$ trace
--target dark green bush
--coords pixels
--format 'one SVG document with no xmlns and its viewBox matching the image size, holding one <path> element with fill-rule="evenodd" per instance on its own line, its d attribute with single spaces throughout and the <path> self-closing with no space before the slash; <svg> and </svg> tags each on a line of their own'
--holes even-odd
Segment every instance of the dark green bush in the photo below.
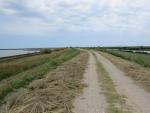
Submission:
<svg viewBox="0 0 150 113">
<path fill-rule="evenodd" d="M 40 52 L 44 54 L 47 54 L 53 52 L 51 51 L 53 50 L 49 49 L 44 48 L 46 49 L 41 49 Z"/>
</svg>

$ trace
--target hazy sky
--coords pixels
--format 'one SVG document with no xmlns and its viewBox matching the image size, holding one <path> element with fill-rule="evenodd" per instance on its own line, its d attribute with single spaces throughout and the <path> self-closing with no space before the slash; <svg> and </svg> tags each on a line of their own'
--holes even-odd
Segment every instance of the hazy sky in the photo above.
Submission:
<svg viewBox="0 0 150 113">
<path fill-rule="evenodd" d="M 7 48 L 30 47 L 51 47 L 74 46 L 113 46 L 136 45 L 150 45 L 150 0 L 0 0 L 0 48 Z"/>
</svg>

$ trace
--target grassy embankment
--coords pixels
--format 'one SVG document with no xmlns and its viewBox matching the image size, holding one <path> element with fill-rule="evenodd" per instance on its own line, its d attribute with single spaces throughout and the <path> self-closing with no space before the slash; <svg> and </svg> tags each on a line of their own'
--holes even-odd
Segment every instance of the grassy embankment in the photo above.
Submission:
<svg viewBox="0 0 150 113">
<path fill-rule="evenodd" d="M 88 54 L 86 52 L 82 52 L 81 54 L 68 61 L 64 63 L 56 69 L 47 74 L 44 78 L 37 80 L 31 82 L 26 88 L 18 90 L 17 92 L 13 93 L 6 98 L 6 103 L 2 106 L 0 108 L 0 112 L 7 113 L 34 113 L 73 113 L 71 112 L 72 106 L 72 100 L 75 98 L 76 94 L 80 92 L 84 86 L 81 82 L 83 78 L 83 74 L 87 63 L 88 58 Z M 67 57 L 65 54 L 65 59 L 74 56 L 75 52 L 72 54 L 68 53 Z M 4 108 L 8 107 L 7 108 L 7 109 Z"/>
<path fill-rule="evenodd" d="M 118 57 L 120 57 L 124 59 L 132 61 L 141 65 L 145 67 L 150 67 L 150 55 L 137 53 L 126 52 L 115 50 L 106 50 L 106 52 L 107 52 Z"/>
<path fill-rule="evenodd" d="M 53 52 L 50 54 L 39 54 L 39 55 L 24 57 L 26 58 L 14 59 L 13 61 L 9 61 L 1 62 L 0 65 L 0 80 L 7 78 L 14 75 L 22 72 L 29 69 L 33 68 L 37 66 L 45 63 L 54 57 L 56 57 L 60 54 L 66 51 L 67 50 L 63 50 L 58 52 Z"/>
<path fill-rule="evenodd" d="M 110 77 L 108 73 L 104 68 L 102 64 L 100 63 L 95 54 L 93 55 L 95 56 L 97 63 L 97 72 L 99 76 L 100 84 L 101 82 L 101 87 L 103 92 L 102 92 L 106 98 L 106 100 L 108 104 L 106 108 L 106 112 L 109 113 L 131 113 L 129 107 L 130 106 L 127 106 L 125 97 L 122 95 L 118 94 L 117 89 L 116 91 L 115 85 L 113 81 Z"/>
<path fill-rule="evenodd" d="M 50 59 L 45 63 L 37 66 L 24 72 L 20 73 L 16 75 L 15 74 L 15 79 L 10 80 L 4 84 L 0 85 L 0 100 L 2 100 L 5 96 L 11 92 L 12 92 L 16 89 L 21 88 L 19 87 L 23 87 L 30 83 L 32 81 L 36 79 L 40 79 L 41 78 L 47 73 L 51 70 L 56 68 L 56 67 L 60 65 L 64 62 L 79 54 L 79 51 L 75 49 L 69 49 L 67 50 L 62 53 L 55 55 L 57 56 L 53 55 L 56 57 L 51 57 L 51 59 Z"/>
</svg>

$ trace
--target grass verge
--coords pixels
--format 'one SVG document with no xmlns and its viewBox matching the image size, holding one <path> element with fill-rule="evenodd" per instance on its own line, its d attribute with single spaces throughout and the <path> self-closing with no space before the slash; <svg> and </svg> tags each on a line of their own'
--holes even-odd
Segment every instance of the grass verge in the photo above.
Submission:
<svg viewBox="0 0 150 113">
<path fill-rule="evenodd" d="M 50 60 L 46 63 L 32 69 L 28 71 L 18 74 L 16 78 L 14 79 L 16 80 L 12 80 L 7 82 L 3 85 L 0 88 L 0 102 L 2 102 L 3 98 L 7 96 L 10 92 L 12 92 L 16 89 L 23 87 L 30 83 L 32 81 L 36 79 L 40 79 L 41 78 L 51 70 L 56 68 L 56 67 L 60 65 L 64 62 L 79 54 L 79 50 L 75 49 L 68 49 L 68 50 L 58 57 L 54 58 Z"/>
<path fill-rule="evenodd" d="M 88 58 L 88 54 L 86 52 L 82 52 L 81 54 L 74 58 L 66 62 L 62 65 L 58 67 L 58 68 L 47 74 L 44 78 L 37 80 L 33 81 L 25 88 L 21 89 L 14 93 L 8 96 L 5 100 L 5 104 L 3 104 L 0 108 L 0 112 L 5 113 L 55 113 L 73 113 L 71 112 L 72 106 L 72 100 L 75 98 L 76 94 L 80 92 L 84 86 L 81 82 L 83 78 L 83 74 L 87 63 Z M 65 58 L 72 57 L 73 56 L 68 54 Z"/>
<path fill-rule="evenodd" d="M 105 51 L 111 54 L 122 58 L 128 60 L 132 61 L 141 65 L 142 66 L 146 67 L 150 67 L 150 55 L 146 54 L 142 54 L 138 53 L 127 52 L 116 50 L 107 50 Z"/>
<path fill-rule="evenodd" d="M 113 81 L 110 77 L 108 73 L 104 68 L 103 66 L 98 60 L 95 54 L 94 55 L 96 59 L 97 65 L 97 73 L 98 73 L 101 84 L 102 91 L 104 92 L 101 92 L 105 95 L 108 105 L 106 108 L 106 113 L 131 113 L 129 107 L 130 106 L 127 106 L 126 102 L 126 98 L 122 95 L 118 94 Z"/>
<path fill-rule="evenodd" d="M 31 56 L 23 58 L 17 59 L 13 61 L 5 62 L 0 63 L 0 80 L 7 78 L 14 75 L 22 72 L 35 67 L 39 65 L 43 64 L 47 62 L 51 59 L 58 56 L 67 50 L 61 50 L 63 51 L 53 52 L 50 54 L 41 54 L 33 56 Z"/>
</svg>

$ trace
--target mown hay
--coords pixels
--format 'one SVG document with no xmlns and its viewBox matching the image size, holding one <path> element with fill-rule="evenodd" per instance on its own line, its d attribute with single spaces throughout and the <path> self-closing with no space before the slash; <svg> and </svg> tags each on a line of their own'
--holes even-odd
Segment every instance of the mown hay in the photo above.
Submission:
<svg viewBox="0 0 150 113">
<path fill-rule="evenodd" d="M 20 96 L 24 97 L 19 99 L 20 100 L 15 103 L 11 104 L 11 107 L 6 107 L 9 105 L 10 101 L 7 97 L 5 100 L 6 103 L 2 105 L 0 109 L 0 113 L 72 113 L 71 110 L 73 106 L 72 105 L 72 101 L 76 95 L 76 94 L 80 92 L 84 86 L 81 82 L 83 77 L 83 75 L 86 65 L 88 58 L 88 54 L 84 52 L 81 54 L 69 61 L 68 61 L 53 71 L 46 75 L 46 77 L 42 79 L 34 81 L 27 86 L 27 88 L 24 88 L 24 93 L 20 93 L 19 96 L 16 96 L 13 94 L 9 95 L 12 99 L 13 101 L 15 97 L 15 101 Z"/>
</svg>

